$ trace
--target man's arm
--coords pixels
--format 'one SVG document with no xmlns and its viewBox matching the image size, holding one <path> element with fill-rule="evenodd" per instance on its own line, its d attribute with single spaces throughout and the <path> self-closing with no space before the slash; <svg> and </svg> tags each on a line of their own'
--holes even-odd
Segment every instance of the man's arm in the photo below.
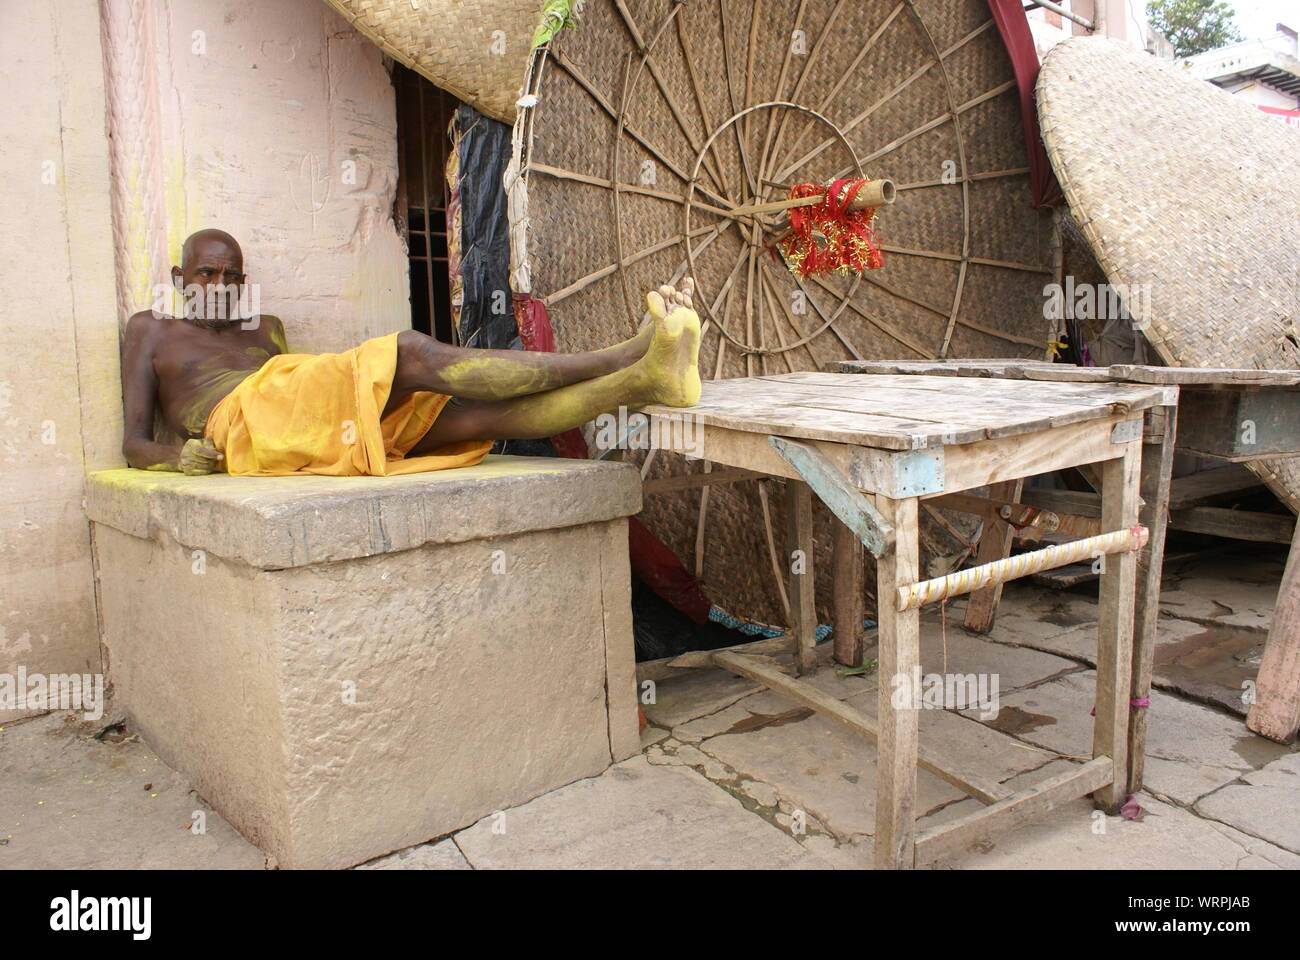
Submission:
<svg viewBox="0 0 1300 960">
<path fill-rule="evenodd" d="M 192 440 L 182 444 L 164 444 L 153 441 L 153 431 L 158 385 L 153 363 L 154 354 L 162 323 L 148 311 L 134 315 L 127 324 L 122 351 L 122 372 L 124 403 L 124 429 L 123 454 L 129 465 L 138 469 L 192 473 L 209 473 L 215 468 L 215 448 L 208 454 L 206 448 L 210 443 Z"/>
</svg>

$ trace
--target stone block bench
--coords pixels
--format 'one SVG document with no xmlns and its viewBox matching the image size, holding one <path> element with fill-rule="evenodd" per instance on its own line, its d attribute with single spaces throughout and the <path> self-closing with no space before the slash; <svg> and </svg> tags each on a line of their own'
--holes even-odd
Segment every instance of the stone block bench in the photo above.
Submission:
<svg viewBox="0 0 1300 960">
<path fill-rule="evenodd" d="M 189 776 L 196 791 L 281 867 L 344 867 L 445 834 L 577 779 L 593 776 L 639 751 L 626 517 L 641 510 L 640 480 L 629 464 L 491 456 L 478 467 L 389 478 L 272 478 L 192 477 L 125 469 L 93 473 L 87 485 L 109 683 L 132 725 L 167 764 Z"/>
</svg>

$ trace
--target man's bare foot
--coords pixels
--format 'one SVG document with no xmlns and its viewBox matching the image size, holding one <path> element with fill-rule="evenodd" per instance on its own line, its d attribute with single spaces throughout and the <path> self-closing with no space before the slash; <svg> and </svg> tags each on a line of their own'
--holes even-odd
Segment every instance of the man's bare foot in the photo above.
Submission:
<svg viewBox="0 0 1300 960">
<path fill-rule="evenodd" d="M 652 343 L 655 330 L 654 317 L 653 313 L 648 311 L 642 325 L 635 336 L 608 349 L 619 357 L 619 367 L 629 366 L 644 356 Z M 676 286 L 669 284 L 662 285 L 657 291 L 665 308 L 661 313 L 667 313 L 681 305 L 692 310 L 693 280 L 687 277 Z"/>
<path fill-rule="evenodd" d="M 688 407 L 698 404 L 701 388 L 698 366 L 698 354 L 700 334 L 700 320 L 691 306 L 692 283 L 687 279 L 680 288 L 665 286 L 646 295 L 653 331 L 653 339 L 645 355 L 638 364 L 644 371 L 652 401 L 675 407 Z"/>
</svg>

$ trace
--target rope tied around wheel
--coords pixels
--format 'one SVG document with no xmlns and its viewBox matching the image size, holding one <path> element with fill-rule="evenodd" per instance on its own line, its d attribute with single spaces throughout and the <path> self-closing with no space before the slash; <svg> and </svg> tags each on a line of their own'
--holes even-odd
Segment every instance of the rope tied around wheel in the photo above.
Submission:
<svg viewBox="0 0 1300 960">
<path fill-rule="evenodd" d="M 886 180 L 845 179 L 832 182 L 829 186 L 810 183 L 795 184 L 788 199 L 806 202 L 789 206 L 790 234 L 776 244 L 789 270 L 805 278 L 837 273 L 844 275 L 878 269 L 884 265 L 884 257 L 872 225 L 878 207 L 893 202 L 895 195 L 893 182 Z"/>
</svg>

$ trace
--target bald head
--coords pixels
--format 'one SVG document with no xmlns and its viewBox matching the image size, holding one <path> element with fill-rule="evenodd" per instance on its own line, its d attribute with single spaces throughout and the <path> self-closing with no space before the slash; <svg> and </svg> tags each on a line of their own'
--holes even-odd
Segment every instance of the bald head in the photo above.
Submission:
<svg viewBox="0 0 1300 960">
<path fill-rule="evenodd" d="M 225 231 L 214 228 L 205 228 L 190 235 L 183 243 L 181 268 L 186 274 L 202 250 L 217 250 L 230 255 L 237 264 L 242 274 L 242 251 L 236 239 Z"/>
</svg>

